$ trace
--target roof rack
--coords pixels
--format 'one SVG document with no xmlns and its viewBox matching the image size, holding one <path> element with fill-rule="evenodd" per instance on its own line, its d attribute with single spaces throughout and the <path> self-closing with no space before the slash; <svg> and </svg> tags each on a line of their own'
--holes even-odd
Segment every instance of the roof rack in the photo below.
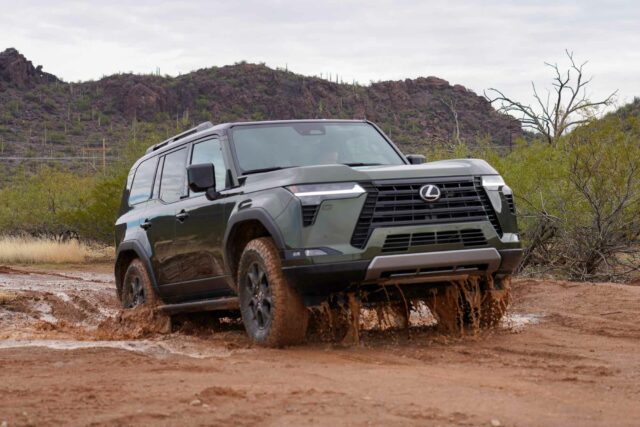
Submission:
<svg viewBox="0 0 640 427">
<path fill-rule="evenodd" d="M 201 123 L 195 127 L 174 136 L 164 141 L 149 147 L 146 152 L 147 154 L 157 150 L 170 144 L 186 137 L 205 130 L 213 127 L 212 123 L 208 121 Z"/>
</svg>

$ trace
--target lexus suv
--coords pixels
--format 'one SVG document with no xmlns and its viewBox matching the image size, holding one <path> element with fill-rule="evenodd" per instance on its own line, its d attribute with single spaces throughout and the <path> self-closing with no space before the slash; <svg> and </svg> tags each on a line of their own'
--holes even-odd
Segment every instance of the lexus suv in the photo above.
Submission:
<svg viewBox="0 0 640 427">
<path fill-rule="evenodd" d="M 169 314 L 199 311 L 239 312 L 251 340 L 266 346 L 281 346 L 303 342 L 312 306 L 335 305 L 350 295 L 369 304 L 390 300 L 418 301 L 443 292 L 461 281 L 475 279 L 484 300 L 501 291 L 522 258 L 512 192 L 495 169 L 483 160 L 467 159 L 428 162 L 420 155 L 404 155 L 374 123 L 354 120 L 293 120 L 219 124 L 205 123 L 150 147 L 129 171 L 114 232 L 117 250 L 115 276 L 118 296 L 125 309 L 145 304 Z"/>
</svg>

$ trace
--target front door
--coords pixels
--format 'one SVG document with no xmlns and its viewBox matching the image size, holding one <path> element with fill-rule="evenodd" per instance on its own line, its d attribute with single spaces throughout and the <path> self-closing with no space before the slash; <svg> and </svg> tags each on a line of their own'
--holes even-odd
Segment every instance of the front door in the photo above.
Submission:
<svg viewBox="0 0 640 427">
<path fill-rule="evenodd" d="M 174 243 L 176 256 L 180 259 L 182 283 L 180 287 L 181 291 L 189 295 L 189 299 L 197 299 L 228 295 L 232 293 L 224 267 L 223 254 L 223 241 L 225 221 L 225 199 L 208 200 L 204 193 L 196 193 L 190 192 L 189 197 L 178 203 L 179 207 L 176 218 Z M 216 137 L 196 142 L 191 147 L 190 164 L 212 163 L 215 167 L 216 175 L 216 187 L 218 191 L 225 189 L 226 167 L 222 155 L 220 143 Z"/>
</svg>

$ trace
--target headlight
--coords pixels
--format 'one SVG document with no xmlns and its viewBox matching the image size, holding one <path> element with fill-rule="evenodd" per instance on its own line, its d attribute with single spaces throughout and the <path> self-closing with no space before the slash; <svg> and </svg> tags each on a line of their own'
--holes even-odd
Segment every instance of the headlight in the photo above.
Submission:
<svg viewBox="0 0 640 427">
<path fill-rule="evenodd" d="M 497 191 L 502 187 L 506 185 L 503 178 L 499 175 L 488 175 L 486 176 L 482 176 L 482 185 L 485 189 L 489 190 L 493 190 Z"/>
<path fill-rule="evenodd" d="M 293 185 L 286 188 L 302 201 L 302 205 L 315 205 L 320 204 L 323 200 L 352 198 L 357 197 L 366 192 L 361 186 L 355 183 L 327 183 L 323 184 L 315 184 Z"/>
</svg>

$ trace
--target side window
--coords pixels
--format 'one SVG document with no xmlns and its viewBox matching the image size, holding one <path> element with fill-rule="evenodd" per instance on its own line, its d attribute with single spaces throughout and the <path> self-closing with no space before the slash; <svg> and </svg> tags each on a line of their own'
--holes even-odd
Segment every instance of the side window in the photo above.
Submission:
<svg viewBox="0 0 640 427">
<path fill-rule="evenodd" d="M 186 166 L 187 149 L 184 148 L 165 155 L 160 187 L 160 199 L 168 203 L 174 202 L 180 199 L 185 193 L 186 185 L 185 181 L 186 175 Z"/>
<path fill-rule="evenodd" d="M 156 171 L 157 157 L 156 157 L 145 160 L 137 168 L 133 180 L 129 196 L 129 204 L 132 205 L 148 200 L 151 194 L 153 179 Z"/>
<path fill-rule="evenodd" d="M 198 164 L 211 163 L 215 166 L 216 184 L 217 190 L 225 188 L 226 174 L 227 170 L 224 161 L 220 143 L 218 139 L 212 139 L 194 144 L 192 153 L 191 164 Z"/>
</svg>

